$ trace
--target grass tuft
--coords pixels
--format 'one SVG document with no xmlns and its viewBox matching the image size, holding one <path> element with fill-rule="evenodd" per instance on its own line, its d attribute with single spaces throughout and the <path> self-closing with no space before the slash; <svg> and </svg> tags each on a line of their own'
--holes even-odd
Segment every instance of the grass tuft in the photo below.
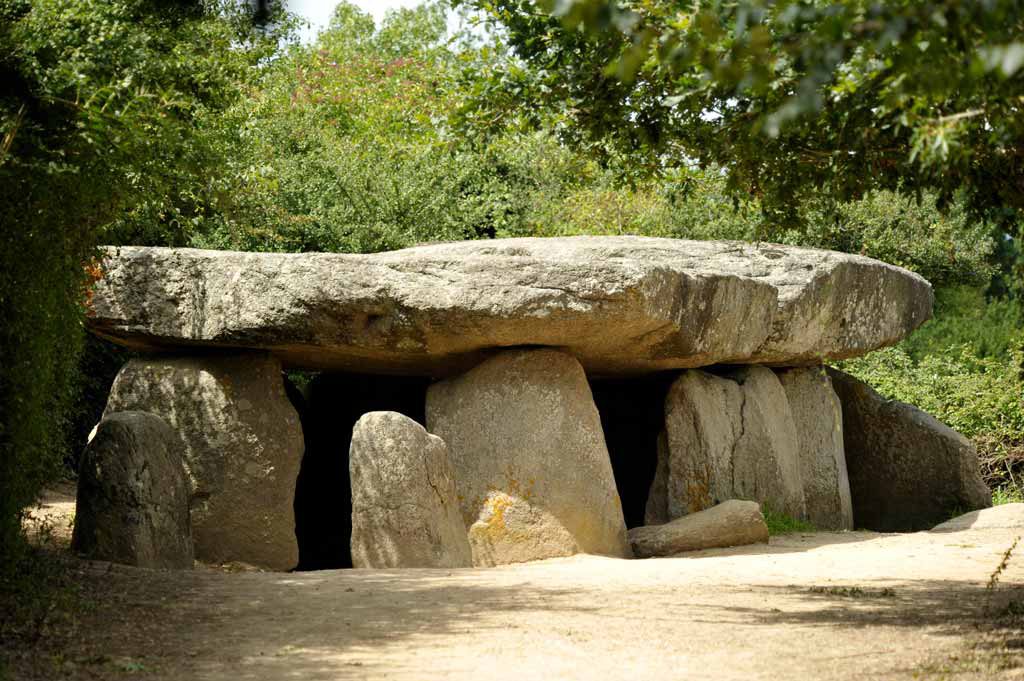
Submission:
<svg viewBox="0 0 1024 681">
<path fill-rule="evenodd" d="M 779 513 L 765 507 L 762 512 L 769 531 L 769 536 L 774 536 L 802 532 L 813 532 L 817 529 L 809 522 L 793 518 L 785 514 Z"/>
<path fill-rule="evenodd" d="M 1010 503 L 1024 503 L 1024 488 L 1017 486 L 1008 485 L 995 488 L 992 493 L 992 502 L 993 506 L 997 506 Z"/>
</svg>

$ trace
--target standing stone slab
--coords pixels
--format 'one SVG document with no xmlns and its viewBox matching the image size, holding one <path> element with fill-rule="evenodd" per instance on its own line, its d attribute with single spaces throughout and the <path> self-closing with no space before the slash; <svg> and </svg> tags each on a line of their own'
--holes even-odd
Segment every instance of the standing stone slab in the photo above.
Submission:
<svg viewBox="0 0 1024 681">
<path fill-rule="evenodd" d="M 90 558 L 148 568 L 188 569 L 193 566 L 193 549 L 189 517 L 189 482 L 182 462 L 183 448 L 180 438 L 163 419 L 152 414 L 128 411 L 109 414 L 100 422 L 80 462 L 75 522 L 72 543 L 74 550 Z"/>
<path fill-rule="evenodd" d="M 508 350 L 461 376 L 432 385 L 427 396 L 427 428 L 447 442 L 465 523 L 468 527 L 475 565 L 490 565 L 534 560 L 583 552 L 617 556 L 630 556 L 623 515 L 598 414 L 582 367 L 573 357 L 555 350 Z"/>
<path fill-rule="evenodd" d="M 724 377 L 696 370 L 686 371 L 673 384 L 665 403 L 668 462 L 665 485 L 667 521 L 703 510 L 729 499 L 754 500 L 778 512 L 797 518 L 805 517 L 805 504 L 798 455 L 798 438 L 783 388 L 773 372 L 765 367 L 749 367 Z M 648 504 L 655 509 L 662 502 L 653 498 Z"/>
<path fill-rule="evenodd" d="M 769 532 L 758 504 L 750 501 L 728 500 L 711 508 L 687 515 L 661 525 L 637 527 L 629 530 L 629 537 L 635 557 L 641 558 L 667 556 L 682 552 L 716 548 L 722 548 L 769 542 Z"/>
<path fill-rule="evenodd" d="M 288 570 L 298 562 L 293 505 L 294 489 L 304 446 L 298 414 L 286 396 L 279 361 L 261 352 L 236 355 L 131 360 L 115 379 L 105 413 L 133 409 L 161 415 L 182 437 L 192 485 L 191 514 L 197 559 L 213 563 L 236 561 L 272 569 Z"/>
<path fill-rule="evenodd" d="M 740 412 L 743 402 L 742 390 L 736 381 L 699 371 L 687 371 L 682 374 L 671 387 L 665 403 L 667 457 L 664 482 L 665 501 L 656 499 L 649 503 L 665 508 L 662 522 L 700 511 L 733 497 L 733 453 L 740 434 Z M 651 490 L 656 495 L 660 490 Z"/>
<path fill-rule="evenodd" d="M 761 366 L 743 368 L 732 375 L 742 388 L 743 398 L 740 411 L 741 420 L 740 434 L 733 456 L 734 498 L 754 500 L 774 511 L 784 513 L 794 518 L 806 518 L 806 506 L 799 460 L 799 440 L 784 389 L 773 371 Z"/>
<path fill-rule="evenodd" d="M 659 434 L 657 442 L 657 460 L 655 474 L 651 484 L 645 508 L 644 524 L 650 526 L 662 524 L 669 521 L 667 495 L 667 484 L 669 460 L 669 454 L 667 434 L 663 429 Z"/>
<path fill-rule="evenodd" d="M 777 373 L 786 394 L 799 441 L 799 458 L 807 508 L 807 518 L 817 529 L 844 530 L 853 529 L 853 512 L 843 442 L 842 408 L 827 373 L 821 367 L 788 369 Z"/>
<path fill-rule="evenodd" d="M 441 438 L 428 434 L 423 427 L 411 419 L 395 412 L 371 412 L 360 418 L 353 430 L 349 460 L 352 494 L 352 561 L 355 568 L 437 567 L 467 567 L 473 564 L 464 522 L 460 511 L 446 446 Z"/>
<path fill-rule="evenodd" d="M 828 369 L 833 385 L 842 405 L 846 456 L 856 527 L 879 531 L 909 531 L 926 530 L 947 519 L 956 511 L 965 512 L 991 506 L 991 494 L 982 480 L 975 448 L 966 438 L 912 405 L 884 398 L 863 382 L 838 370 Z"/>
</svg>

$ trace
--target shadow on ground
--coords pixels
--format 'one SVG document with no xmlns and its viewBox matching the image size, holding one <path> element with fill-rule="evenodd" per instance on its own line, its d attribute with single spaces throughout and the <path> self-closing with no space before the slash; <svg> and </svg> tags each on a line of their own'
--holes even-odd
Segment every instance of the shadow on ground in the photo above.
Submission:
<svg viewBox="0 0 1024 681">
<path fill-rule="evenodd" d="M 596 557 L 580 557 L 490 569 L 436 570 L 338 570 L 298 573 L 226 572 L 207 568 L 181 572 L 152 571 L 73 561 L 87 605 L 66 621 L 54 617 L 32 650 L 19 651 L 12 678 L 119 679 L 129 678 L 273 681 L 293 679 L 567 678 L 787 679 L 931 678 L 918 672 L 955 673 L 957 679 L 999 679 L 992 666 L 1017 673 L 1024 648 L 1024 562 L 1013 561 L 992 594 L 984 587 L 1011 539 L 1009 532 L 895 535 L 854 532 L 802 534 L 773 538 L 771 545 L 707 551 L 674 558 L 629 561 Z M 973 666 L 962 674 L 963 659 Z"/>
<path fill-rule="evenodd" d="M 930 637 L 960 637 L 983 621 L 992 608 L 982 583 L 952 580 L 863 581 L 852 584 L 694 586 L 620 574 L 598 579 L 573 579 L 571 565 L 557 566 L 553 576 L 543 569 L 518 573 L 461 570 L 449 573 L 433 570 L 319 572 L 293 575 L 196 573 L 152 573 L 140 580 L 140 571 L 121 570 L 98 576 L 120 593 L 119 620 L 104 637 L 84 642 L 82 659 L 135 660 L 149 672 L 147 678 L 245 679 L 336 679 L 377 677 L 432 678 L 443 670 L 429 665 L 444 660 L 443 674 L 469 674 L 483 664 L 479 654 L 505 646 L 525 654 L 550 655 L 560 642 L 585 652 L 593 647 L 640 647 L 671 631 L 670 641 L 688 641 L 708 655 L 743 653 L 765 654 L 795 636 L 816 636 L 827 642 L 875 629 L 899 648 L 900 629 L 912 634 L 926 629 Z M 819 663 L 867 653 L 837 644 L 819 652 Z M 999 591 L 1000 602 L 1024 596 L 1018 586 Z"/>
</svg>

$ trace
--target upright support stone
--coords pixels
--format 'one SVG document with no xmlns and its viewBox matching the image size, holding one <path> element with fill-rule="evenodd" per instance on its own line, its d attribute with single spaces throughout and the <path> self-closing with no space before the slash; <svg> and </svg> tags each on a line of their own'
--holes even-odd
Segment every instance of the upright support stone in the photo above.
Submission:
<svg viewBox="0 0 1024 681">
<path fill-rule="evenodd" d="M 189 517 L 189 483 L 182 460 L 183 448 L 180 438 L 162 418 L 145 412 L 118 412 L 107 415 L 96 428 L 94 436 L 85 450 L 80 464 L 75 522 L 72 545 L 76 551 L 90 558 L 148 568 L 188 569 L 193 566 L 193 549 Z"/>
<path fill-rule="evenodd" d="M 145 411 L 163 417 L 182 437 L 192 485 L 191 514 L 197 559 L 213 563 L 235 561 L 285 571 L 298 563 L 293 504 L 295 483 L 303 451 L 303 439 L 298 414 L 286 397 L 279 361 L 261 352 L 224 356 L 220 355 L 132 360 L 121 370 L 112 388 L 105 413 L 129 410 Z"/>
<path fill-rule="evenodd" d="M 844 442 L 856 527 L 879 531 L 911 531 L 926 530 L 947 519 L 954 513 L 971 511 L 991 506 L 991 494 L 982 480 L 975 448 L 966 438 L 912 405 L 884 398 L 866 384 L 838 370 L 829 369 L 831 380 L 842 405 L 844 429 Z"/>
<path fill-rule="evenodd" d="M 669 521 L 667 495 L 667 483 L 670 452 L 669 452 L 667 434 L 664 430 L 658 435 L 657 446 L 657 460 L 654 478 L 653 478 L 646 503 L 644 525 L 649 526 L 660 525 Z"/>
<path fill-rule="evenodd" d="M 818 529 L 845 530 L 853 529 L 853 513 L 843 440 L 842 407 L 825 370 L 820 367 L 781 370 L 777 374 L 786 394 L 798 437 L 800 466 L 807 508 L 807 519 Z"/>
<path fill-rule="evenodd" d="M 668 458 L 667 475 L 665 479 L 665 507 L 668 521 L 703 510 L 729 499 L 753 500 L 774 511 L 798 518 L 805 517 L 805 504 L 798 454 L 798 438 L 783 388 L 771 369 L 756 366 L 743 369 L 725 377 L 694 370 L 684 372 L 671 387 L 665 406 Z M 658 508 L 660 498 L 648 501 L 652 508 Z"/>
<path fill-rule="evenodd" d="M 395 412 L 371 412 L 360 418 L 353 430 L 349 463 L 351 474 L 352 504 L 352 532 L 351 541 L 353 566 L 357 568 L 437 567 L 467 567 L 473 564 L 465 526 L 459 506 L 445 442 L 408 417 Z"/>
<path fill-rule="evenodd" d="M 623 515 L 598 414 L 582 367 L 573 357 L 554 350 L 507 350 L 463 375 L 431 386 L 427 398 L 427 427 L 447 443 L 476 566 L 536 560 L 582 552 L 619 556 L 630 556 Z"/>
</svg>

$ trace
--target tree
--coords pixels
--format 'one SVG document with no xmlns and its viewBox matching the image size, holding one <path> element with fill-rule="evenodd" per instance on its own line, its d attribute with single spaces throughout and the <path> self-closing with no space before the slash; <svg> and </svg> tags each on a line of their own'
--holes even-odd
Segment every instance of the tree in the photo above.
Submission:
<svg viewBox="0 0 1024 681">
<path fill-rule="evenodd" d="M 226 167 L 229 183 L 209 220 L 191 236 L 193 245 L 250 250 L 366 252 L 399 248 L 429 241 L 520 235 L 528 231 L 528 213 L 561 188 L 563 180 L 576 181 L 582 161 L 545 134 L 507 135 L 485 142 L 452 134 L 447 115 L 467 95 L 459 74 L 472 71 L 477 56 L 446 38 L 445 4 L 433 2 L 387 14 L 380 26 L 351 3 L 340 2 L 330 24 L 313 45 L 296 48 L 276 63 L 257 88 L 226 112 L 212 116 L 206 127 L 219 129 L 236 144 Z"/>
<path fill-rule="evenodd" d="M 224 153 L 201 134 L 196 123 L 203 112 L 224 108 L 237 98 L 260 64 L 277 49 L 278 36 L 253 31 L 250 6 L 165 0 L 0 0 L 0 183 L 0 402 L 0 558 L 12 558 L 20 527 L 18 515 L 59 468 L 64 456 L 64 426 L 76 391 L 77 363 L 90 278 L 100 275 L 92 261 L 96 244 L 121 230 L 122 237 L 140 241 L 180 241 L 182 225 L 205 209 L 206 197 L 194 188 L 213 188 Z"/>
<path fill-rule="evenodd" d="M 564 135 L 570 142 L 649 172 L 684 164 L 724 167 L 733 193 L 758 197 L 771 221 L 799 223 L 799 197 L 815 194 L 848 201 L 875 189 L 937 192 L 942 205 L 961 195 L 974 215 L 995 221 L 1003 229 L 1018 230 L 1024 209 L 1024 2 L 1017 0 L 904 0 L 885 2 L 862 0 L 718 0 L 685 4 L 670 0 L 569 0 L 536 3 L 529 0 L 471 0 L 499 25 L 519 61 L 510 61 L 496 79 L 504 85 L 488 91 L 488 106 L 501 111 L 511 100 L 542 101 L 565 117 Z"/>
</svg>

